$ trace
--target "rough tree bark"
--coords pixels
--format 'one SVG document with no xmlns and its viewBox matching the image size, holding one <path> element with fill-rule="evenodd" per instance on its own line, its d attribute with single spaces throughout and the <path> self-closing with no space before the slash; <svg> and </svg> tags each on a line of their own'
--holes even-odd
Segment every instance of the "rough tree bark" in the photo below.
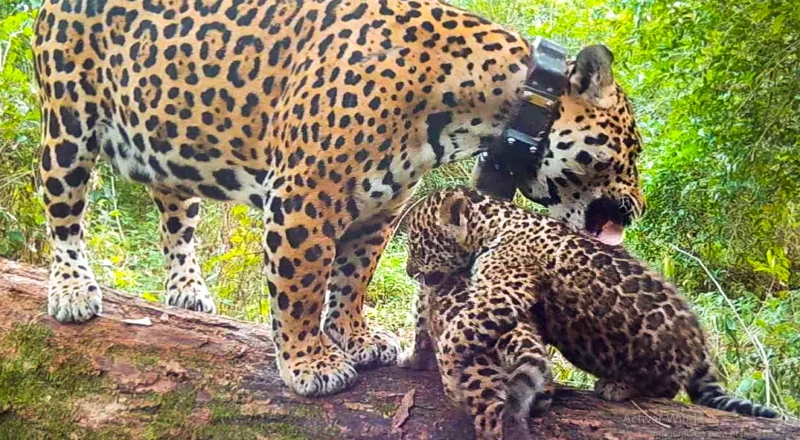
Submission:
<svg viewBox="0 0 800 440">
<path fill-rule="evenodd" d="M 472 435 L 470 422 L 459 409 L 447 406 L 436 374 L 388 368 L 363 372 L 355 388 L 329 398 L 300 398 L 284 388 L 274 368 L 274 355 L 267 327 L 171 308 L 127 296 L 108 289 L 104 290 L 104 316 L 83 325 L 61 325 L 46 315 L 46 271 L 0 259 L 0 438 L 256 438 L 469 439 Z M 800 439 L 800 425 L 779 421 L 758 420 L 667 400 L 640 399 L 633 402 L 607 403 L 587 392 L 564 388 L 558 391 L 552 410 L 531 422 L 534 438 L 575 439 L 732 438 L 753 439 Z M 123 323 L 130 318 L 150 318 L 150 326 Z"/>
</svg>

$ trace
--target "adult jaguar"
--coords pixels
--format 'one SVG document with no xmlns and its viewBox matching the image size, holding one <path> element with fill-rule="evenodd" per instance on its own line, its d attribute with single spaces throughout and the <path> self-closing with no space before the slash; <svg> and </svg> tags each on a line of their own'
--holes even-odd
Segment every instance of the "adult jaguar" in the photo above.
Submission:
<svg viewBox="0 0 800 440">
<path fill-rule="evenodd" d="M 169 268 L 167 303 L 195 310 L 216 311 L 195 258 L 193 235 L 199 220 L 200 198 L 237 201 L 264 210 L 264 243 L 274 336 L 282 378 L 295 392 L 305 395 L 329 394 L 345 388 L 356 378 L 355 365 L 392 363 L 398 348 L 391 334 L 367 328 L 362 315 L 363 296 L 397 215 L 421 176 L 434 167 L 475 155 L 491 146 L 514 113 L 531 61 L 531 46 L 522 37 L 482 18 L 435 1 L 373 0 L 46 0 L 36 21 L 34 50 L 43 121 L 41 171 L 53 255 L 48 312 L 61 322 L 84 322 L 101 311 L 101 295 L 84 252 L 81 219 L 86 207 L 86 188 L 96 159 L 102 155 L 124 176 L 148 186 L 160 212 L 162 247 Z M 640 142 L 627 99 L 611 75 L 611 52 L 599 46 L 583 50 L 569 69 L 570 86 L 559 106 L 540 173 L 517 185 L 528 195 L 554 206 L 556 215 L 580 228 L 609 219 L 624 223 L 643 206 L 634 162 Z"/>
</svg>

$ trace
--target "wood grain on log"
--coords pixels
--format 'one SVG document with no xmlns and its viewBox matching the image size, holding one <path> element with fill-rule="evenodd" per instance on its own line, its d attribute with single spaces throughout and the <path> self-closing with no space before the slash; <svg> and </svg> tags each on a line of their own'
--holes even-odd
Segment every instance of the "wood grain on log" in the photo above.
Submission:
<svg viewBox="0 0 800 440">
<path fill-rule="evenodd" d="M 0 259 L 0 386 L 11 388 L 24 382 L 27 391 L 39 386 L 52 391 L 53 396 L 39 396 L 42 402 L 61 396 L 61 411 L 42 411 L 38 401 L 24 401 L 25 390 L 0 390 L 0 436 L 25 433 L 34 438 L 160 438 L 471 439 L 471 422 L 460 409 L 450 407 L 444 399 L 437 374 L 391 368 L 363 371 L 355 388 L 334 396 L 313 399 L 295 396 L 284 387 L 275 369 L 274 353 L 266 326 L 171 308 L 104 289 L 104 316 L 83 325 L 61 325 L 46 315 L 47 270 Z M 560 388 L 550 411 L 530 423 L 534 438 L 577 439 L 735 438 L 748 439 L 800 439 L 800 425 L 781 421 L 755 419 L 662 399 L 639 399 L 634 402 L 607 403 L 584 391 Z M 45 334 L 46 351 L 53 353 L 44 364 L 22 359 L 33 348 L 25 347 L 28 333 Z M 54 379 L 90 384 L 65 397 L 59 394 L 67 385 L 45 382 Z M 151 326 L 122 323 L 122 319 L 150 318 Z M 47 367 L 47 373 L 27 381 L 24 373 Z M 71 373 L 83 375 L 72 379 L 60 369 L 80 365 Z M 52 415 L 57 423 L 44 419 Z"/>
</svg>

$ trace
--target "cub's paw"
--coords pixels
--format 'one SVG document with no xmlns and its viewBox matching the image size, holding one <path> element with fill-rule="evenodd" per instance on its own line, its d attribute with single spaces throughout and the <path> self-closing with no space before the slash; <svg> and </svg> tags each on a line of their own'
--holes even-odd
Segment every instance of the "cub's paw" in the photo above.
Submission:
<svg viewBox="0 0 800 440">
<path fill-rule="evenodd" d="M 102 312 L 102 293 L 90 272 L 72 269 L 66 270 L 61 270 L 54 268 L 51 272 L 48 293 L 48 314 L 59 322 L 66 323 L 70 322 L 79 323 L 87 321 Z"/>
<path fill-rule="evenodd" d="M 215 314 L 216 314 L 216 307 L 212 298 L 205 285 L 198 283 L 191 283 L 193 284 L 178 288 L 170 289 L 167 296 L 167 304 L 171 306 L 179 307 L 184 309 Z"/>
<path fill-rule="evenodd" d="M 397 364 L 400 368 L 416 370 L 438 371 L 438 367 L 434 351 L 429 350 L 422 350 L 416 351 L 412 348 L 409 348 L 399 356 Z"/>
<path fill-rule="evenodd" d="M 539 416 L 546 412 L 551 406 L 554 394 L 555 394 L 555 386 L 551 381 L 543 386 L 543 388 L 537 392 L 530 407 L 530 416 Z"/>
<path fill-rule="evenodd" d="M 527 417 L 518 417 L 512 416 L 505 412 L 502 418 L 502 432 L 500 437 L 489 436 L 488 438 L 495 438 L 521 440 L 528 440 L 533 438 L 530 433 L 529 423 Z"/>
<path fill-rule="evenodd" d="M 358 374 L 345 353 L 332 343 L 323 343 L 323 349 L 318 353 L 312 356 L 305 354 L 300 357 L 290 351 L 282 351 L 278 356 L 278 367 L 284 383 L 300 396 L 321 396 L 333 394 L 348 388 L 356 381 Z"/>
<path fill-rule="evenodd" d="M 626 383 L 611 381 L 603 379 L 598 379 L 594 385 L 594 390 L 597 395 L 604 400 L 609 401 L 623 401 L 635 397 L 639 394 L 633 387 Z"/>
<path fill-rule="evenodd" d="M 366 329 L 359 331 L 352 332 L 344 344 L 344 349 L 348 356 L 352 359 L 356 366 L 365 367 L 375 367 L 395 364 L 400 351 L 400 347 L 399 342 L 395 336 L 388 331 L 378 328 Z"/>
</svg>

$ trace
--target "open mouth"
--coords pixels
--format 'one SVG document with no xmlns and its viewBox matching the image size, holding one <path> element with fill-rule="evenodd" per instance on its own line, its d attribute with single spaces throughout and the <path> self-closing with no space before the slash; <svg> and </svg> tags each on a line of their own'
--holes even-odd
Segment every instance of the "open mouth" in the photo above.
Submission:
<svg viewBox="0 0 800 440">
<path fill-rule="evenodd" d="M 585 219 L 585 232 L 602 242 L 611 245 L 618 245 L 622 243 L 624 239 L 624 230 L 631 220 L 631 216 L 622 207 L 618 202 L 606 197 L 602 197 L 591 202 L 587 209 Z"/>
</svg>

